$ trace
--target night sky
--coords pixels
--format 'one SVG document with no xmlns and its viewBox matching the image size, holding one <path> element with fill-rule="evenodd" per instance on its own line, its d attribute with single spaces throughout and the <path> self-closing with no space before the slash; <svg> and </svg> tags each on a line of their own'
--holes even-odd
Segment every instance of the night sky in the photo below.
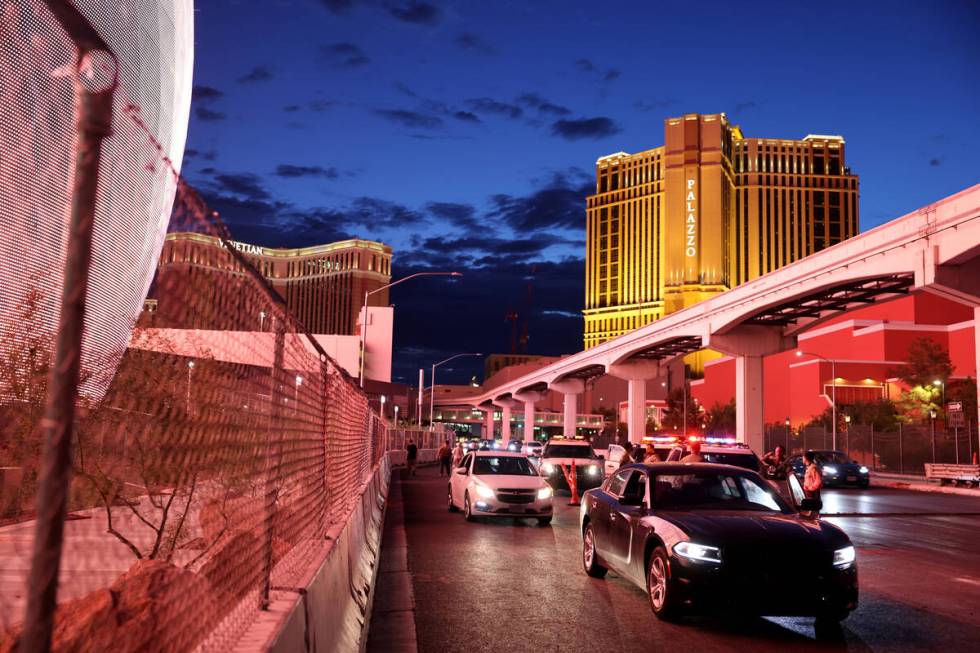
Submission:
<svg viewBox="0 0 980 653">
<path fill-rule="evenodd" d="M 576 352 L 582 345 L 585 195 L 593 191 L 595 158 L 616 151 L 634 152 L 663 145 L 663 119 L 692 112 L 724 113 L 749 136 L 798 139 L 808 133 L 841 134 L 846 138 L 848 163 L 860 177 L 862 231 L 978 182 L 980 140 L 980 2 L 658 2 L 315 0 L 197 0 L 194 98 L 184 173 L 228 223 L 236 239 L 265 246 L 304 246 L 357 236 L 393 246 L 395 279 L 420 270 L 460 270 L 462 280 L 419 279 L 395 288 L 395 380 L 416 383 L 418 368 L 458 352 L 508 352 L 511 338 L 510 310 L 528 318 L 529 353 L 555 354 Z M 462 359 L 459 366 L 440 368 L 440 382 L 463 382 L 483 368 L 477 359 Z"/>
</svg>

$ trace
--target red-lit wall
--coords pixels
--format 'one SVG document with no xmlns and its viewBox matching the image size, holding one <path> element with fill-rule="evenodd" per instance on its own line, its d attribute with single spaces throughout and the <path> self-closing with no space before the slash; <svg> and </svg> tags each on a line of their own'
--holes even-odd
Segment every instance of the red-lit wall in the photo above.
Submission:
<svg viewBox="0 0 980 653">
<path fill-rule="evenodd" d="M 832 365 L 812 356 L 797 356 L 798 351 L 836 360 L 838 406 L 879 396 L 894 396 L 898 389 L 892 372 L 906 359 L 909 344 L 922 337 L 931 338 L 949 351 L 954 367 L 954 377 L 977 377 L 972 308 L 926 293 L 918 293 L 900 299 L 856 310 L 824 323 L 799 336 L 797 349 L 767 357 L 764 364 L 765 416 L 766 423 L 782 423 L 788 416 L 795 427 L 830 407 L 832 388 Z M 728 403 L 735 396 L 735 360 L 727 357 L 707 363 L 703 380 L 692 382 L 692 394 L 706 407 Z"/>
</svg>

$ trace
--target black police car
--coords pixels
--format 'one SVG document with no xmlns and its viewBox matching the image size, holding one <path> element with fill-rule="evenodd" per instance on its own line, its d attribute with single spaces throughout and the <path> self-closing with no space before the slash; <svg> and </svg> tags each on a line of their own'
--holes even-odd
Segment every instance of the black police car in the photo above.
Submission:
<svg viewBox="0 0 980 653">
<path fill-rule="evenodd" d="M 668 618 L 682 611 L 717 611 L 775 616 L 814 616 L 823 621 L 841 621 L 858 606 L 858 579 L 854 547 L 841 528 L 796 512 L 817 508 L 804 496 L 798 480 L 792 476 L 787 482 L 796 507 L 789 505 L 756 472 L 728 465 L 663 463 L 651 465 L 637 464 L 621 468 L 600 487 L 586 492 L 580 506 L 584 570 L 599 579 L 610 569 L 646 589 L 652 611 L 660 618 Z"/>
</svg>

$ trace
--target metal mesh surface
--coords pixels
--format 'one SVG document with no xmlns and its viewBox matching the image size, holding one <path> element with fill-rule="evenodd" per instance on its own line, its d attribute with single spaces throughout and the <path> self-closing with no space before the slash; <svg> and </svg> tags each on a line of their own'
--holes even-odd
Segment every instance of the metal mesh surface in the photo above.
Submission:
<svg viewBox="0 0 980 653">
<path fill-rule="evenodd" d="M 220 271 L 190 266 L 155 283 L 154 295 L 167 298 L 173 324 L 193 322 L 183 317 L 207 314 L 210 331 L 170 328 L 167 315 L 136 319 L 155 267 L 168 217 L 171 229 L 229 239 L 228 230 L 176 173 L 185 130 L 187 90 L 174 67 L 189 65 L 189 1 L 86 2 L 77 3 L 116 50 L 121 70 L 110 136 L 100 170 L 81 386 L 72 452 L 69 517 L 65 525 L 53 639 L 55 650 L 92 651 L 230 650 L 282 588 L 300 587 L 325 546 L 328 528 L 346 521 L 371 473 L 389 446 L 388 430 L 348 375 L 316 345 L 261 277 L 231 248 L 222 253 Z M 26 586 L 37 511 L 36 492 L 41 449 L 39 425 L 47 388 L 62 281 L 74 140 L 72 45 L 38 1 L 0 0 L 0 248 L 0 532 L 0 651 L 11 650 L 19 634 L 30 589 Z"/>
</svg>

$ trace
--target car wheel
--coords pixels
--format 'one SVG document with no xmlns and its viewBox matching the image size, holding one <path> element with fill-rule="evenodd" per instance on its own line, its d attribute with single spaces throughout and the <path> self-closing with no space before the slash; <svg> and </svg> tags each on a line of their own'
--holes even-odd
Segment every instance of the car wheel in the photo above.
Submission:
<svg viewBox="0 0 980 653">
<path fill-rule="evenodd" d="M 453 502 L 451 485 L 448 490 L 448 512 L 457 512 L 457 509 Z"/>
<path fill-rule="evenodd" d="M 474 521 L 474 517 L 472 513 L 469 495 L 468 496 L 468 491 L 464 496 L 464 516 L 467 521 Z"/>
<path fill-rule="evenodd" d="M 658 618 L 666 620 L 674 616 L 676 608 L 669 576 L 669 562 L 665 549 L 659 545 L 653 552 L 648 563 L 647 578 L 647 588 L 651 609 Z"/>
<path fill-rule="evenodd" d="M 583 533 L 583 564 L 585 572 L 591 577 L 596 578 L 603 578 L 606 574 L 608 570 L 599 563 L 596 550 L 594 530 L 591 524 L 587 524 Z"/>
<path fill-rule="evenodd" d="M 546 526 L 550 525 L 552 521 L 552 516 L 547 516 L 549 517 L 541 517 L 537 518 L 538 525 L 541 526 Z"/>
</svg>

